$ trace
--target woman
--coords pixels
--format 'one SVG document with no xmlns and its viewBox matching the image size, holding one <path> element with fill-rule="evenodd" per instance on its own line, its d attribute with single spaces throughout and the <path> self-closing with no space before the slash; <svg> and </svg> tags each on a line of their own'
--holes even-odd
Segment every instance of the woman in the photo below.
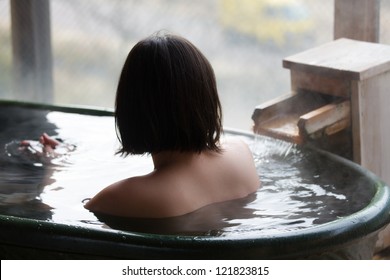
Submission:
<svg viewBox="0 0 390 280">
<path fill-rule="evenodd" d="M 221 109 L 214 72 L 210 64 L 203 54 L 190 42 L 182 37 L 166 34 L 156 34 L 137 43 L 129 53 L 122 70 L 117 89 L 115 115 L 118 137 L 122 146 L 118 152 L 124 156 L 132 154 L 151 154 L 155 169 L 149 174 L 125 179 L 108 186 L 87 202 L 84 206 L 92 212 L 124 217 L 161 218 L 183 215 L 210 204 L 244 197 L 256 191 L 260 184 L 251 152 L 244 142 L 232 139 L 221 142 L 220 137 L 222 132 Z"/>
</svg>

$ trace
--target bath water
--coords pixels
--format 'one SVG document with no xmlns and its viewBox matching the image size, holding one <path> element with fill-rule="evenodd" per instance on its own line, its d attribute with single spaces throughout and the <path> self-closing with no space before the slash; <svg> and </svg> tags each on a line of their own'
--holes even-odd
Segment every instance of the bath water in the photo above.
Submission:
<svg viewBox="0 0 390 280">
<path fill-rule="evenodd" d="M 372 198 L 373 191 L 366 190 L 367 179 L 357 172 L 315 151 L 300 148 L 289 143 L 265 137 L 226 131 L 224 137 L 239 137 L 248 143 L 252 151 L 262 185 L 256 193 L 245 198 L 207 206 L 192 213 L 178 217 L 163 219 L 128 219 L 105 216 L 96 216 L 83 207 L 83 201 L 113 182 L 132 176 L 145 174 L 152 171 L 152 162 L 150 156 L 130 156 L 126 158 L 114 155 L 119 146 L 115 131 L 114 119 L 110 116 L 97 116 L 9 106 L 3 106 L 0 113 L 0 214 L 48 221 L 85 227 L 115 229 L 162 234 L 231 236 L 272 235 L 280 232 L 293 231 L 329 222 L 356 212 L 365 207 Z M 44 131 L 67 144 L 56 150 L 61 154 L 55 157 L 45 154 L 37 140 Z M 19 143 L 25 139 L 31 140 L 31 148 L 21 149 Z"/>
</svg>

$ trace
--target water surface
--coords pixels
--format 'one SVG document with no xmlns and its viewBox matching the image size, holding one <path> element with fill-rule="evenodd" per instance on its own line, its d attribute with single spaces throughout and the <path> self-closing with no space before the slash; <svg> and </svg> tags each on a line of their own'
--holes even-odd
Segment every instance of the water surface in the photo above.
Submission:
<svg viewBox="0 0 390 280">
<path fill-rule="evenodd" d="M 367 188 L 369 181 L 358 172 L 341 163 L 318 153 L 298 148 L 289 143 L 260 136 L 253 137 L 249 135 L 225 132 L 225 137 L 239 137 L 248 143 L 253 153 L 262 186 L 258 192 L 246 198 L 207 206 L 195 212 L 180 217 L 164 219 L 121 219 L 105 216 L 97 217 L 83 207 L 83 200 L 91 197 L 106 186 L 116 181 L 132 176 L 145 174 L 153 170 L 150 156 L 133 156 L 125 158 L 114 155 L 119 146 L 115 131 L 113 118 L 109 116 L 96 116 L 9 106 L 3 106 L 0 113 L 0 214 L 44 220 L 85 227 L 122 229 L 132 231 L 167 234 L 232 236 L 239 235 L 268 235 L 280 232 L 293 231 L 329 222 L 360 210 L 369 202 L 373 194 L 372 188 Z M 42 148 L 37 139 L 43 131 L 56 137 L 68 145 L 59 149 L 62 155 L 55 157 L 42 153 Z M 20 150 L 19 142 L 25 139 L 32 139 L 32 148 Z"/>
</svg>

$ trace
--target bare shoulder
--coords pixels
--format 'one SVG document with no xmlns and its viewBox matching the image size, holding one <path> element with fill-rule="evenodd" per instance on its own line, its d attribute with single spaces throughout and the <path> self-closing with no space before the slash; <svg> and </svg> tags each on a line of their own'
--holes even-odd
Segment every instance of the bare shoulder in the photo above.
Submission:
<svg viewBox="0 0 390 280">
<path fill-rule="evenodd" d="M 102 213 L 115 216 L 130 217 L 148 218 L 152 217 L 155 218 L 172 216 L 176 215 L 177 208 L 173 202 L 175 196 L 169 188 L 169 186 L 165 188 L 161 188 L 161 183 L 156 181 L 155 176 L 144 175 L 146 176 L 133 177 L 120 181 L 108 186 L 93 197 L 90 201 L 86 203 L 85 208 L 96 213 Z"/>
<path fill-rule="evenodd" d="M 247 186 L 254 191 L 258 188 L 260 184 L 258 175 L 254 160 L 253 155 L 248 145 L 242 140 L 238 138 L 229 138 L 224 142 L 223 147 L 224 152 L 225 156 L 225 163 L 226 161 L 230 170 L 231 176 L 234 176 L 238 181 Z"/>
<path fill-rule="evenodd" d="M 253 161 L 253 157 L 248 145 L 241 139 L 237 137 L 230 137 L 225 140 L 222 144 L 224 146 L 222 146 L 227 155 L 231 154 L 232 155 L 234 156 L 245 157 L 249 160 Z"/>
<path fill-rule="evenodd" d="M 144 216 L 148 210 L 145 206 L 145 201 L 150 201 L 151 197 L 147 197 L 149 192 L 147 188 L 143 187 L 145 185 L 143 177 L 132 177 L 112 184 L 108 186 L 94 196 L 90 201 L 86 203 L 85 208 L 93 212 L 99 213 L 103 213 L 118 216 Z"/>
</svg>

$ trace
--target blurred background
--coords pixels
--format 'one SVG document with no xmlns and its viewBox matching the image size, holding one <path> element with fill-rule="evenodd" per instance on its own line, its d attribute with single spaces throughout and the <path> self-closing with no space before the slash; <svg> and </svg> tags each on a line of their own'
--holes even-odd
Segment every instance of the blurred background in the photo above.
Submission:
<svg viewBox="0 0 390 280">
<path fill-rule="evenodd" d="M 83 105 L 113 108 L 117 81 L 124 61 L 129 51 L 137 41 L 159 30 L 165 30 L 184 36 L 195 44 L 209 59 L 215 70 L 224 116 L 224 126 L 250 130 L 252 125 L 251 115 L 256 105 L 289 92 L 290 88 L 289 71 L 282 68 L 282 58 L 333 40 L 334 0 L 148 0 L 50 0 L 51 39 L 53 71 L 53 103 L 61 105 Z M 20 96 L 13 93 L 12 78 L 12 51 L 10 0 L 0 0 L 0 99 L 11 100 L 37 101 L 29 95 Z M 390 0 L 382 0 L 380 18 L 380 43 L 390 44 L 390 30 L 384 26 L 390 26 Z"/>
</svg>

